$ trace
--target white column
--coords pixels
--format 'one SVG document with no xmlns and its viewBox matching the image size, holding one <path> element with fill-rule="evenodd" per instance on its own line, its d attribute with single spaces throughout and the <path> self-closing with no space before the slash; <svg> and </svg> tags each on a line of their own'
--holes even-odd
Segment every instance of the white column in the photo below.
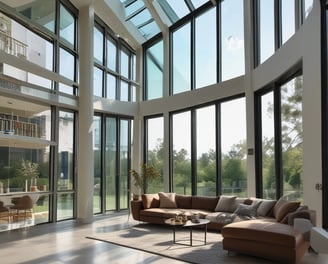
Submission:
<svg viewBox="0 0 328 264">
<path fill-rule="evenodd" d="M 80 73 L 79 100 L 78 131 L 78 152 L 77 167 L 78 171 L 77 180 L 77 220 L 83 223 L 90 223 L 93 219 L 93 196 L 94 168 L 93 145 L 93 63 L 93 37 L 94 15 L 94 9 L 93 5 L 87 5 L 79 9 L 79 48 Z"/>
<path fill-rule="evenodd" d="M 248 152 L 247 159 L 247 195 L 250 197 L 256 195 L 255 160 L 255 143 L 254 138 L 255 134 L 254 127 L 254 97 L 252 73 L 253 69 L 254 48 L 253 37 L 253 32 L 251 12 L 251 4 L 249 0 L 244 0 L 244 34 L 245 56 L 245 86 L 246 106 L 247 142 L 247 148 Z"/>
</svg>

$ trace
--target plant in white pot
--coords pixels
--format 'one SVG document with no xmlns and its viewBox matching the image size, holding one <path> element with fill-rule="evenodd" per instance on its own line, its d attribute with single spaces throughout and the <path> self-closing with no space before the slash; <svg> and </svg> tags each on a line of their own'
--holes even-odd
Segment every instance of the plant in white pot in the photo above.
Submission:
<svg viewBox="0 0 328 264">
<path fill-rule="evenodd" d="M 135 186 L 139 188 L 140 192 L 144 194 L 147 193 L 149 183 L 153 180 L 161 176 L 160 175 L 160 174 L 154 167 L 144 163 L 140 165 L 140 172 L 138 172 L 134 169 L 131 169 L 130 172 L 133 178 Z M 140 195 L 138 194 L 137 194 L 138 196 Z"/>
</svg>

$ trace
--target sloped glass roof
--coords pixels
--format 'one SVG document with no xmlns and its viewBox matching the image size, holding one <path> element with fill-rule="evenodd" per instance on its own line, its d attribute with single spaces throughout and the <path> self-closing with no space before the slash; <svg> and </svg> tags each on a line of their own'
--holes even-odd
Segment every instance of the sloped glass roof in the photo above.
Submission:
<svg viewBox="0 0 328 264">
<path fill-rule="evenodd" d="M 120 0 L 124 8 L 125 12 L 125 20 L 126 22 L 130 21 L 138 30 L 145 39 L 146 40 L 151 38 L 160 32 L 160 28 L 158 23 L 163 23 L 162 19 L 160 18 L 161 21 L 155 20 L 152 12 L 157 13 L 158 17 L 161 17 L 154 6 L 159 6 L 163 12 L 159 12 L 166 15 L 167 17 L 165 21 L 169 20 L 171 24 L 166 26 L 169 26 L 204 4 L 210 1 L 208 0 L 156 0 L 150 1 L 146 0 Z M 145 4 L 145 1 L 150 5 L 152 10 L 149 10 Z M 217 0 L 212 0 L 213 4 Z"/>
</svg>

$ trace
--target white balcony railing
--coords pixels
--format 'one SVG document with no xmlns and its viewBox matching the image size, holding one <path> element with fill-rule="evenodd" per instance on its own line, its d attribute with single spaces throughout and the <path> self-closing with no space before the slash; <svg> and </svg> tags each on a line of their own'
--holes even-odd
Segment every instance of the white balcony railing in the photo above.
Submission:
<svg viewBox="0 0 328 264">
<path fill-rule="evenodd" d="M 27 46 L 27 45 L 13 38 L 7 34 L 1 31 L 0 32 L 0 50 L 4 51 L 9 54 L 22 58 L 26 58 Z"/>
</svg>

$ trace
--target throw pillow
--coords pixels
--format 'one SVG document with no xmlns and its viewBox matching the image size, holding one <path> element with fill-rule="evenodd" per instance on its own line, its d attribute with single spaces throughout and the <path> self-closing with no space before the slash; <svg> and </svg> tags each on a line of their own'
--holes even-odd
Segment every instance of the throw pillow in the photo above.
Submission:
<svg viewBox="0 0 328 264">
<path fill-rule="evenodd" d="M 261 203 L 258 208 L 257 212 L 258 216 L 268 216 L 270 212 L 273 208 L 276 203 L 276 201 L 274 200 L 269 200 L 263 199 L 261 202 Z"/>
<path fill-rule="evenodd" d="M 158 208 L 160 204 L 159 198 L 158 194 L 142 194 L 141 198 L 142 198 L 143 207 L 144 209 L 153 208 Z"/>
<path fill-rule="evenodd" d="M 215 211 L 220 212 L 233 212 L 233 206 L 237 197 L 235 196 L 229 196 L 221 195 L 215 209 Z"/>
<path fill-rule="evenodd" d="M 239 204 L 237 208 L 234 212 L 234 214 L 238 214 L 236 215 L 241 216 L 256 217 L 257 215 L 257 209 L 259 205 L 259 203 L 257 203 L 253 205 Z"/>
<path fill-rule="evenodd" d="M 160 202 L 160 208 L 177 208 L 177 205 L 175 199 L 175 193 L 168 193 L 160 192 L 158 193 Z"/>
<path fill-rule="evenodd" d="M 281 222 L 285 216 L 289 213 L 296 211 L 300 204 L 300 202 L 294 202 L 288 201 L 281 199 L 279 199 L 276 204 L 274 208 L 274 217 L 275 217 L 277 222 Z"/>
</svg>

